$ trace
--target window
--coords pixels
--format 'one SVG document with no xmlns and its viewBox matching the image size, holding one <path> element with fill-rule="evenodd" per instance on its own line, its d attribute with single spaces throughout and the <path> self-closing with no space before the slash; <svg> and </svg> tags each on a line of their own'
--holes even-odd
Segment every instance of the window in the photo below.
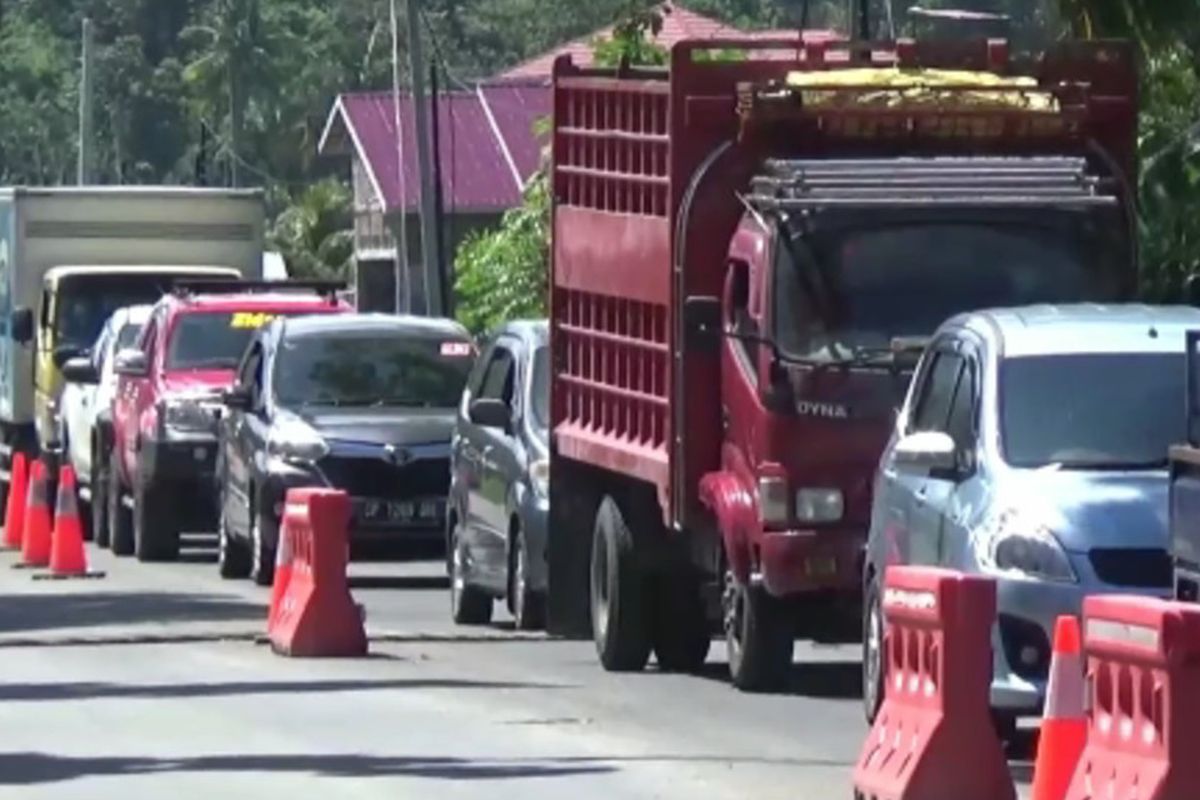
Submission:
<svg viewBox="0 0 1200 800">
<path fill-rule="evenodd" d="M 758 337 L 759 327 L 749 311 L 750 288 L 748 266 L 742 262 L 732 262 L 731 294 L 729 298 L 731 322 L 734 332 L 746 337 Z M 739 338 L 734 340 L 735 351 L 740 358 L 746 371 L 753 379 L 757 379 L 757 372 L 754 366 L 754 357 L 755 350 L 747 340 Z"/>
<path fill-rule="evenodd" d="M 912 432 L 941 431 L 946 430 L 950 409 L 962 364 L 962 357 L 955 353 L 942 351 L 936 354 L 935 358 L 918 400 L 911 428 Z"/>
<path fill-rule="evenodd" d="M 480 398 L 495 399 L 501 400 L 508 406 L 512 406 L 515 359 L 512 352 L 506 346 L 497 344 L 483 381 L 479 395 Z"/>
<path fill-rule="evenodd" d="M 486 347 L 477 359 L 472 367 L 467 380 L 467 390 L 472 398 L 478 397 L 487 368 L 491 361 L 495 350 L 495 344 Z"/>
<path fill-rule="evenodd" d="M 253 406 L 258 407 L 262 393 L 262 372 L 263 350 L 260 342 L 255 342 L 243 361 L 237 380 L 238 385 L 250 391 Z"/>
<path fill-rule="evenodd" d="M 975 432 L 976 364 L 969 360 L 964 364 L 950 410 L 947 431 L 960 450 L 967 450 L 973 447 L 975 439 Z"/>
</svg>

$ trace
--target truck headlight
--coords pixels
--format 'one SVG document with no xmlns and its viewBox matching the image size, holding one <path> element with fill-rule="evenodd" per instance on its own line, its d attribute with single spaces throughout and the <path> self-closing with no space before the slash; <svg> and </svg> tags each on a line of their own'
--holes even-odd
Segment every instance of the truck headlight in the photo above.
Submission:
<svg viewBox="0 0 1200 800">
<path fill-rule="evenodd" d="M 306 424 L 297 420 L 278 421 L 271 429 L 267 439 L 267 454 L 291 463 L 311 463 L 319 460 L 329 453 L 328 444 L 319 434 Z"/>
<path fill-rule="evenodd" d="M 1075 583 L 1078 579 L 1064 549 L 1050 528 L 1043 522 L 1015 510 L 1009 510 L 994 517 L 974 532 L 972 539 L 977 561 L 984 570 L 1001 576 L 1064 583 Z"/>
<path fill-rule="evenodd" d="M 163 423 L 169 432 L 174 432 L 187 434 L 204 433 L 213 433 L 215 429 L 216 417 L 212 411 L 195 400 L 172 400 L 166 402 L 163 407 Z"/>
<path fill-rule="evenodd" d="M 844 511 L 844 500 L 842 492 L 838 489 L 830 488 L 806 488 L 796 490 L 795 509 L 797 521 L 804 523 L 824 523 L 835 522 L 843 518 Z"/>
<path fill-rule="evenodd" d="M 541 459 L 531 463 L 529 469 L 530 482 L 535 493 L 539 498 L 544 499 L 548 498 L 549 494 L 550 464 L 549 459 Z"/>
<path fill-rule="evenodd" d="M 786 525 L 790 520 L 790 498 L 786 479 L 779 476 L 760 476 L 758 480 L 758 502 L 760 519 L 765 526 L 781 527 Z"/>
</svg>

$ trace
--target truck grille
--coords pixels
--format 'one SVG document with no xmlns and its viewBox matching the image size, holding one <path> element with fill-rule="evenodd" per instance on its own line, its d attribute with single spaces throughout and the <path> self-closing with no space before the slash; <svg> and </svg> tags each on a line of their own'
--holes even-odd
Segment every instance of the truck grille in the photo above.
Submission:
<svg viewBox="0 0 1200 800">
<path fill-rule="evenodd" d="M 1112 549 L 1094 549 L 1090 551 L 1089 558 L 1098 578 L 1105 583 L 1113 586 L 1147 588 L 1170 588 L 1173 583 L 1173 570 L 1171 558 L 1166 549 L 1131 549 L 1116 548 Z"/>
<path fill-rule="evenodd" d="M 448 458 L 421 459 L 402 465 L 396 465 L 379 458 L 366 457 L 328 456 L 319 462 L 319 467 L 333 488 L 344 490 L 354 497 L 384 499 L 403 499 L 436 497 L 443 498 L 448 494 L 450 471 Z"/>
</svg>

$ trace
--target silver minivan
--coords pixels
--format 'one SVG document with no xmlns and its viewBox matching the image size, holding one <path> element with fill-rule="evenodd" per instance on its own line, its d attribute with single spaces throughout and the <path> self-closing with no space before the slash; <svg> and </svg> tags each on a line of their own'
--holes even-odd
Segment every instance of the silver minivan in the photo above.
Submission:
<svg viewBox="0 0 1200 800">
<path fill-rule="evenodd" d="M 1085 594 L 1112 592 L 1169 596 L 1172 580 L 1167 531 L 1167 455 L 1169 446 L 1185 439 L 1185 331 L 1200 326 L 1200 310 L 1184 307 L 1061 305 L 972 312 L 951 319 L 939 328 L 922 358 L 877 471 L 864 580 L 864 703 L 872 719 L 882 698 L 882 626 L 879 601 L 882 577 L 887 565 L 935 565 L 997 578 L 999 615 L 993 631 L 994 674 L 990 699 L 1002 733 L 1010 734 L 1018 717 L 1041 714 L 1056 616 L 1079 613 Z"/>
</svg>

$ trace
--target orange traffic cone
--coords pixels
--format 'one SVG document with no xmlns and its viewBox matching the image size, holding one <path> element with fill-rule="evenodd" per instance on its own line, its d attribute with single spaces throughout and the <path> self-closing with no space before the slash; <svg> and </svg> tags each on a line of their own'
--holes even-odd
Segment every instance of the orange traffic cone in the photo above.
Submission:
<svg viewBox="0 0 1200 800">
<path fill-rule="evenodd" d="M 17 451 L 12 459 L 9 489 L 4 520 L 4 549 L 20 550 L 22 546 L 24 521 L 28 487 L 28 468 L 25 454 Z"/>
<path fill-rule="evenodd" d="M 26 567 L 44 567 L 49 565 L 51 544 L 51 513 L 48 502 L 45 466 L 40 459 L 34 459 L 30 473 L 24 520 L 22 547 L 22 562 L 17 566 Z"/>
<path fill-rule="evenodd" d="M 268 618 L 268 630 L 273 625 L 279 613 L 286 590 L 291 577 L 293 556 L 292 549 L 292 534 L 285 511 L 284 519 L 280 528 L 276 551 L 276 556 Z"/>
<path fill-rule="evenodd" d="M 1087 726 L 1085 711 L 1085 686 L 1079 621 L 1075 616 L 1060 616 L 1056 621 L 1052 660 L 1035 766 L 1031 800 L 1061 800 L 1066 793 L 1086 744 Z"/>
<path fill-rule="evenodd" d="M 69 464 L 61 468 L 56 501 L 55 520 L 50 557 L 51 574 L 34 576 L 40 578 L 103 577 L 103 573 L 88 572 L 82 533 L 82 524 L 79 514 L 77 499 L 77 482 L 74 470 Z"/>
</svg>

